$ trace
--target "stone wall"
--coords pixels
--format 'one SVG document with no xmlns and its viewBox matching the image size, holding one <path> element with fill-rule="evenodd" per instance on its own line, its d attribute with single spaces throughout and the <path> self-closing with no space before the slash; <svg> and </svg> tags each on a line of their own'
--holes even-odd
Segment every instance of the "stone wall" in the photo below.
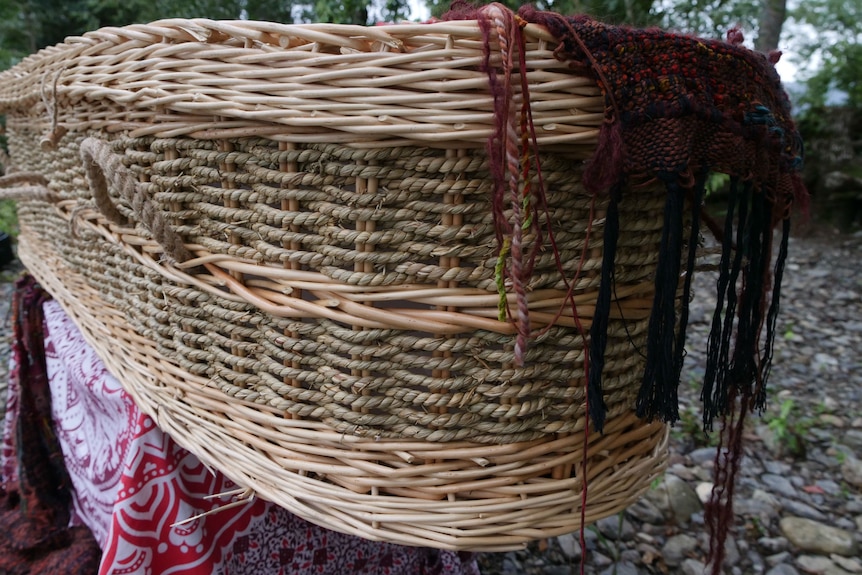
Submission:
<svg viewBox="0 0 862 575">
<path fill-rule="evenodd" d="M 835 226 L 844 231 L 851 231 L 862 227 L 862 138 L 859 133 L 862 128 L 862 111 L 844 107 L 827 107 L 807 111 L 799 126 L 805 142 L 805 179 L 812 196 L 813 213 L 817 219 Z"/>
</svg>

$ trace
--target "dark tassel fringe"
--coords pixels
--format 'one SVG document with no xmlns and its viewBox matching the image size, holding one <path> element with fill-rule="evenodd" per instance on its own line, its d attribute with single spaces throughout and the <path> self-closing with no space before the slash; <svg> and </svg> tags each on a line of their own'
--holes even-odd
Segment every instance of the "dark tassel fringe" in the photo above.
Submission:
<svg viewBox="0 0 862 575">
<path fill-rule="evenodd" d="M 728 413 L 728 367 L 730 363 L 730 351 L 737 297 L 736 286 L 743 260 L 743 253 L 741 249 L 734 250 L 734 219 L 738 235 L 737 245 L 741 245 L 743 230 L 747 224 L 748 204 L 752 193 L 750 184 L 744 184 L 741 193 L 739 178 L 732 178 L 722 244 L 722 249 L 717 286 L 717 300 L 707 345 L 707 359 L 702 392 L 704 429 L 710 432 L 713 428 L 713 421 L 719 414 Z"/>
<path fill-rule="evenodd" d="M 766 339 L 764 347 L 764 363 L 762 367 L 762 393 L 765 393 L 771 368 L 777 320 L 780 307 L 780 298 L 781 288 L 788 251 L 791 221 L 789 217 L 782 220 L 782 234 L 774 270 L 771 302 L 767 316 L 766 331 Z M 765 396 L 755 398 L 758 405 L 765 405 Z"/>
<path fill-rule="evenodd" d="M 602 377 L 605 361 L 605 351 L 607 343 L 607 335 L 614 279 L 614 267 L 619 231 L 619 209 L 618 204 L 621 199 L 621 184 L 617 184 L 611 191 L 605 222 L 603 238 L 603 253 L 600 282 L 593 321 L 590 330 L 589 367 L 588 375 L 587 398 L 590 418 L 596 430 L 601 434 L 606 417 L 607 407 L 603 397 Z"/>
<path fill-rule="evenodd" d="M 679 325 L 677 331 L 675 354 L 676 352 L 674 371 L 676 378 L 677 386 L 680 379 L 686 353 L 685 348 L 687 327 L 689 316 L 689 304 L 691 300 L 691 286 L 693 279 L 696 265 L 697 253 L 700 237 L 701 211 L 705 193 L 706 181 L 709 173 L 705 171 L 698 175 L 693 188 L 690 209 L 690 231 L 688 245 L 688 253 L 685 268 L 685 274 L 681 304 Z"/>
<path fill-rule="evenodd" d="M 738 386 L 741 397 L 748 398 L 754 395 L 762 395 L 760 369 L 762 365 L 759 347 L 761 329 L 765 320 L 766 305 L 765 295 L 770 273 L 770 255 L 772 226 L 770 205 L 765 193 L 755 193 L 751 199 L 751 212 L 749 225 L 737 249 L 743 253 L 745 262 L 742 275 L 742 283 L 739 293 L 739 307 L 737 317 L 736 341 L 730 369 L 730 385 Z M 755 403 L 754 408 L 763 408 L 762 404 Z"/>
<path fill-rule="evenodd" d="M 736 253 L 732 265 L 728 266 L 729 252 L 723 253 L 719 282 L 719 293 L 728 295 L 728 307 L 722 322 L 720 300 L 715 312 L 708 350 L 707 382 L 717 387 L 704 388 L 704 428 L 711 429 L 713 419 L 706 419 L 709 414 L 721 417 L 723 422 L 720 443 L 716 458 L 713 494 L 705 510 L 705 521 L 710 533 L 709 561 L 712 575 L 723 573 L 724 547 L 727 535 L 733 521 L 733 495 L 742 457 L 742 440 L 747 412 L 765 408 L 767 381 L 771 363 L 781 286 L 787 254 L 790 228 L 790 218 L 783 219 L 781 241 L 771 279 L 770 274 L 773 231 L 772 204 L 765 193 L 752 193 L 749 185 L 746 189 L 736 204 L 739 210 Z M 734 314 L 737 318 L 736 340 L 729 368 L 723 369 L 729 350 Z M 729 211 L 725 244 L 726 249 L 734 220 Z M 759 335 L 765 321 L 766 327 L 766 340 L 761 350 L 759 343 Z M 772 294 L 767 310 L 765 293 L 771 288 Z M 737 313 L 733 311 L 739 289 Z M 719 334 L 715 328 L 719 324 L 723 331 Z M 741 286 L 737 286 L 737 277 L 741 277 Z"/>
<path fill-rule="evenodd" d="M 677 367 L 682 365 L 684 346 L 678 346 L 681 337 L 684 342 L 684 333 L 677 337 L 676 296 L 679 285 L 683 238 L 685 194 L 675 175 L 665 173 L 660 176 L 668 188 L 655 282 L 655 292 L 649 324 L 646 351 L 646 361 L 641 386 L 636 403 L 636 412 L 639 417 L 652 420 L 658 417 L 663 421 L 673 423 L 679 419 L 677 389 L 679 378 Z"/>
<path fill-rule="evenodd" d="M 707 362 L 702 395 L 704 407 L 704 430 L 711 431 L 714 418 L 727 414 L 732 405 L 727 401 L 732 387 L 740 397 L 753 399 L 749 407 L 753 409 L 764 409 L 766 398 L 765 386 L 771 364 L 772 350 L 780 296 L 780 285 L 786 259 L 790 220 L 784 220 L 781 243 L 773 274 L 771 268 L 773 225 L 773 207 L 768 194 L 753 191 L 751 184 L 745 184 L 740 195 L 738 182 L 734 180 L 731 185 L 731 198 L 728 208 L 721 262 L 719 266 L 718 296 L 707 348 Z M 761 349 L 760 333 L 766 323 L 766 341 Z M 772 287 L 772 299 L 767 307 L 766 295 Z M 736 227 L 736 246 L 730 242 Z"/>
</svg>

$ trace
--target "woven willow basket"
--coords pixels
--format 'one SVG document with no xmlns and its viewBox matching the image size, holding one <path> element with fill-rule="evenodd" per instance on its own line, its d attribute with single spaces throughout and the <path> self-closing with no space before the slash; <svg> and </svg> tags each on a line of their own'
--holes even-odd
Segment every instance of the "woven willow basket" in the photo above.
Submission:
<svg viewBox="0 0 862 575">
<path fill-rule="evenodd" d="M 621 206 L 614 309 L 610 321 L 604 378 L 608 417 L 603 433 L 584 434 L 584 335 L 564 304 L 570 286 L 583 329 L 589 327 L 599 279 L 604 203 L 581 186 L 582 164 L 594 151 L 604 109 L 598 87 L 553 57 L 554 40 L 541 28 L 526 26 L 528 79 L 545 186 L 563 271 L 550 253 L 539 253 L 528 288 L 530 326 L 537 332 L 520 367 L 513 359 L 514 322 L 498 320 L 497 246 L 490 204 L 491 177 L 484 144 L 496 127 L 488 76 L 481 68 L 484 41 L 476 21 L 378 27 L 169 20 L 152 24 L 99 30 L 42 51 L 0 76 L 0 106 L 6 112 L 12 169 L 2 182 L 20 196 L 20 254 L 29 269 L 59 300 L 142 409 L 180 444 L 246 489 L 320 525 L 376 540 L 451 549 L 511 550 L 533 539 L 569 532 L 615 512 L 634 502 L 664 468 L 667 432 L 664 425 L 635 418 L 633 406 L 643 367 L 641 354 L 651 305 L 665 194 L 662 188 L 633 190 Z M 492 63 L 499 62 L 499 44 L 492 38 Z"/>
</svg>

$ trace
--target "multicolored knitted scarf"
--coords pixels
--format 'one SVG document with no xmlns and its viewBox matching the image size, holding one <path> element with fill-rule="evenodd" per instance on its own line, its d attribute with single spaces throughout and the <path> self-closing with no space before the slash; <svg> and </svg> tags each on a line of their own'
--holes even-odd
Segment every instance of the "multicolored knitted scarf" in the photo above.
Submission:
<svg viewBox="0 0 862 575">
<path fill-rule="evenodd" d="M 741 35 L 735 34 L 735 44 L 661 32 L 609 26 L 583 16 L 568 17 L 522 8 L 521 17 L 547 27 L 561 42 L 556 54 L 595 78 L 605 95 L 607 113 L 598 148 L 585 174 L 585 185 L 595 193 L 610 192 L 613 219 L 625 185 L 656 178 L 666 185 L 668 194 L 644 377 L 637 408 L 640 416 L 673 422 L 678 419 L 675 388 L 682 368 L 689 291 L 699 230 L 700 208 L 709 172 L 728 173 L 731 183 L 718 297 L 709 344 L 709 360 L 704 387 L 704 423 L 710 428 L 713 418 L 727 412 L 731 388 L 761 407 L 764 401 L 787 236 L 784 232 L 775 269 L 771 268 L 773 227 L 789 225 L 792 204 L 804 204 L 808 198 L 800 177 L 802 145 L 790 114 L 790 103 L 767 56 L 740 47 Z M 603 351 L 603 335 L 593 330 L 591 385 L 599 392 Z M 675 305 L 682 248 L 688 246 L 682 313 L 676 318 Z M 606 249 L 603 273 L 604 298 L 610 299 L 614 254 Z M 685 199 L 692 206 L 692 228 L 688 241 L 682 236 Z M 599 401 L 593 403 L 593 420 L 599 428 L 604 418 Z M 614 245 L 615 225 L 608 225 L 605 233 Z M 761 346 L 760 332 L 765 325 L 766 339 Z"/>
<path fill-rule="evenodd" d="M 523 36 L 517 27 L 526 23 L 540 24 L 559 40 L 556 56 L 595 80 L 604 94 L 606 113 L 597 149 L 584 174 L 584 184 L 590 192 L 609 195 L 600 289 L 589 340 L 587 403 L 590 422 L 601 432 L 605 420 L 602 375 L 614 284 L 615 254 L 619 229 L 619 204 L 625 201 L 624 190 L 653 180 L 665 184 L 667 195 L 644 370 L 636 407 L 639 416 L 673 423 L 678 420 L 677 389 L 683 364 L 689 300 L 702 218 L 701 208 L 709 173 L 724 173 L 730 177 L 730 191 L 724 230 L 713 229 L 722 245 L 715 309 L 707 349 L 707 363 L 703 388 L 704 428 L 711 429 L 715 417 L 723 418 L 723 442 L 730 448 L 728 457 L 716 457 L 716 487 L 706 517 L 713 534 L 711 552 L 715 574 L 721 571 L 725 535 L 731 521 L 734 479 L 740 462 L 742 430 L 746 412 L 764 409 L 792 208 L 806 209 L 808 196 L 800 177 L 803 147 L 790 113 L 790 105 L 770 56 L 745 49 L 740 32 L 731 32 L 728 43 L 659 31 L 610 26 L 583 15 L 568 17 L 524 6 L 516 16 L 497 3 L 479 9 L 458 3 L 446 18 L 478 18 L 490 47 L 493 28 L 504 54 L 502 74 L 485 61 L 500 127 L 488 144 L 495 185 L 495 215 L 518 172 L 507 166 L 506 158 L 517 156 L 518 136 L 512 134 L 508 92 L 514 51 L 523 49 Z M 507 251 L 518 242 L 520 230 L 498 217 L 502 254 L 514 260 L 525 255 Z M 529 261 L 517 261 L 509 273 L 516 289 Z M 777 256 L 773 258 L 773 232 L 782 227 Z M 521 145 L 530 138 L 529 123 L 521 122 Z M 523 352 L 524 330 L 520 330 L 517 352 Z M 686 209 L 690 210 L 688 238 L 685 233 Z M 681 302 L 677 297 L 681 275 L 684 279 Z M 523 86 L 525 106 L 529 105 L 528 90 Z M 541 206 L 541 196 L 532 202 Z"/>
</svg>

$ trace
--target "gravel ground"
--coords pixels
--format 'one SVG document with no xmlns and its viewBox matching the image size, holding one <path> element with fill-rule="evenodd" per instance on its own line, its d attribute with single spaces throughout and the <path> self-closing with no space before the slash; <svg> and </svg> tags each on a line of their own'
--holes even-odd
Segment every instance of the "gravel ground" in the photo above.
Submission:
<svg viewBox="0 0 862 575">
<path fill-rule="evenodd" d="M 842 575 L 862 573 L 862 397 L 862 274 L 858 273 L 862 250 L 862 234 L 844 235 L 819 230 L 792 239 L 784 286 L 767 411 L 760 417 L 752 417 L 735 501 L 736 523 L 727 546 L 728 554 L 724 572 L 733 574 L 797 575 L 801 573 Z M 704 363 L 703 352 L 714 302 L 714 274 L 701 274 L 696 283 L 689 335 L 689 352 L 680 390 L 682 419 L 671 431 L 670 464 L 663 483 L 623 514 L 605 519 L 587 531 L 586 573 L 641 575 L 657 573 L 703 574 L 708 548 L 702 502 L 711 489 L 714 440 L 700 432 L 699 386 Z M 532 546 L 526 551 L 481 556 L 484 575 L 559 574 L 579 573 L 581 551 L 576 537 L 565 536 Z"/>
<path fill-rule="evenodd" d="M 857 271 L 862 250 L 862 235 L 842 235 L 821 231 L 792 239 L 784 290 L 768 411 L 761 417 L 752 418 L 735 505 L 736 523 L 728 545 L 727 574 L 795 575 L 806 572 L 839 575 L 862 573 L 862 461 L 862 324 L 862 275 Z M 660 573 L 702 574 L 707 546 L 701 501 L 710 488 L 714 439 L 701 434 L 697 383 L 703 370 L 701 348 L 709 329 L 710 275 L 702 274 L 697 283 L 689 335 L 691 350 L 680 390 L 683 418 L 672 431 L 670 465 L 663 481 L 635 506 L 586 530 L 586 573 L 628 575 Z M 535 544 L 523 551 L 480 555 L 483 575 L 556 574 L 578 573 L 582 551 L 576 533 Z M 0 381 L 6 381 L 11 283 L 18 271 L 6 270 L 0 276 Z"/>
</svg>

